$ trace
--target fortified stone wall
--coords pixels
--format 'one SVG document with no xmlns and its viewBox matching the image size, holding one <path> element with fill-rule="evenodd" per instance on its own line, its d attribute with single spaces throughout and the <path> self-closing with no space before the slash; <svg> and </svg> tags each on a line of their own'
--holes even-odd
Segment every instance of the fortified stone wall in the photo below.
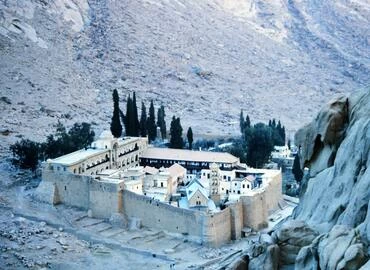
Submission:
<svg viewBox="0 0 370 270">
<path fill-rule="evenodd" d="M 43 170 L 42 175 L 42 180 L 54 184 L 55 189 L 55 193 L 58 198 L 59 199 L 55 202 L 59 202 L 67 205 L 81 208 L 88 209 L 89 205 L 90 198 L 89 189 L 91 177 L 83 175 L 77 175 L 67 172 L 56 172 L 49 170 Z"/>
<path fill-rule="evenodd" d="M 243 207 L 243 225 L 249 227 L 255 230 L 259 230 L 263 228 L 267 225 L 268 212 L 265 199 L 264 193 L 259 193 L 252 196 L 241 196 L 240 199 L 242 203 Z"/>
<path fill-rule="evenodd" d="M 198 225 L 203 227 L 202 236 L 202 242 L 203 242 L 211 246 L 219 246 L 231 240 L 231 214 L 229 208 L 226 208 L 220 212 L 212 214 L 204 214 L 202 218 L 203 223 Z"/>
<path fill-rule="evenodd" d="M 128 218 L 133 217 L 141 219 L 142 224 L 147 227 L 151 227 L 185 235 L 189 235 L 192 240 L 214 246 L 227 242 L 231 239 L 231 218 L 230 209 L 228 208 L 218 213 L 212 214 L 207 214 L 203 212 L 179 208 L 157 201 L 145 196 L 136 194 L 126 190 L 123 190 L 123 211 L 127 216 Z"/>
<path fill-rule="evenodd" d="M 252 196 L 241 196 L 240 201 L 242 202 L 243 210 L 243 225 L 251 228 L 255 230 L 259 230 L 267 225 L 268 217 L 273 212 L 278 209 L 279 203 L 282 199 L 282 181 L 280 173 L 272 179 L 263 192 L 255 194 Z"/>
<path fill-rule="evenodd" d="M 241 238 L 241 232 L 244 226 L 243 221 L 243 206 L 241 202 L 235 202 L 237 203 L 233 203 L 228 206 L 230 210 L 231 218 L 231 225 L 230 223 L 231 231 L 231 239 L 234 240 Z"/>
<path fill-rule="evenodd" d="M 123 186 L 123 181 L 117 183 L 113 183 L 101 181 L 93 179 L 91 182 L 89 191 L 91 199 L 89 203 L 89 208 L 92 212 L 93 217 L 109 219 L 113 213 L 117 213 L 122 211 L 122 205 L 120 193 L 122 192 Z"/>
<path fill-rule="evenodd" d="M 280 173 L 279 175 L 277 175 L 271 180 L 269 184 L 265 189 L 265 191 L 263 195 L 266 203 L 266 207 L 269 215 L 279 208 L 279 202 L 283 199 L 282 194 L 282 178 Z"/>
</svg>

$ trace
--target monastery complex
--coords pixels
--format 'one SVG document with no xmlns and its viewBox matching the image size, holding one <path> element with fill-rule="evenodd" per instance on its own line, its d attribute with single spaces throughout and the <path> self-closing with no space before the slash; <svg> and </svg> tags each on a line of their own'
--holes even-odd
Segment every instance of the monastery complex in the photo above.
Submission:
<svg viewBox="0 0 370 270">
<path fill-rule="evenodd" d="M 120 218 L 127 223 L 134 222 L 140 226 L 152 227 L 186 236 L 191 240 L 207 245 L 216 246 L 241 237 L 250 230 L 258 230 L 267 226 L 267 219 L 270 214 L 282 207 L 281 170 L 254 169 L 240 163 L 239 159 L 228 153 L 184 150 L 152 147 L 146 138 L 136 137 L 114 138 L 109 131 L 104 131 L 97 140 L 93 142 L 90 148 L 81 150 L 44 162 L 42 172 L 42 181 L 37 190 L 38 198 L 49 203 L 56 204 L 60 203 L 87 210 L 90 216 L 107 219 Z"/>
</svg>

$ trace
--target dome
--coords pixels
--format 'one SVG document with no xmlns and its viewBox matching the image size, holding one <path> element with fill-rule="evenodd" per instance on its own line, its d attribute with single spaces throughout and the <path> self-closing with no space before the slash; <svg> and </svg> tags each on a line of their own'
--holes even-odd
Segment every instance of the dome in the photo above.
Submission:
<svg viewBox="0 0 370 270">
<path fill-rule="evenodd" d="M 104 131 L 103 131 L 99 137 L 99 139 L 104 139 L 102 140 L 111 139 L 109 140 L 113 139 L 113 136 L 111 132 L 112 131 L 106 130 Z"/>
</svg>

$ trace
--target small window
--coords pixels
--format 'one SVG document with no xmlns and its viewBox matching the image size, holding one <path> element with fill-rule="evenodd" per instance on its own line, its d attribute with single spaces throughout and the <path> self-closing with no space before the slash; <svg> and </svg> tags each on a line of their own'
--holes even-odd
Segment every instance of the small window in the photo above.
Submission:
<svg viewBox="0 0 370 270">
<path fill-rule="evenodd" d="M 226 179 L 226 175 L 225 176 L 224 174 L 223 179 Z"/>
<path fill-rule="evenodd" d="M 161 187 L 163 187 L 163 182 L 161 182 Z"/>
<path fill-rule="evenodd" d="M 238 190 L 237 193 L 240 194 L 240 190 Z"/>
<path fill-rule="evenodd" d="M 242 187 L 245 188 L 245 184 L 243 184 Z"/>
<path fill-rule="evenodd" d="M 64 188 L 65 192 L 66 190 L 66 185 Z"/>
<path fill-rule="evenodd" d="M 63 170 L 66 171 L 66 167 L 63 167 Z"/>
<path fill-rule="evenodd" d="M 237 183 L 235 183 L 235 186 L 237 186 Z"/>
</svg>

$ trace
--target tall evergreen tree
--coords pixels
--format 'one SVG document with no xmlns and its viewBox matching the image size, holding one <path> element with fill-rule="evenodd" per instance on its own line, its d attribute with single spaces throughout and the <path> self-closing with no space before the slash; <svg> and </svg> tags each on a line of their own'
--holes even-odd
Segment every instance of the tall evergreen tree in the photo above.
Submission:
<svg viewBox="0 0 370 270">
<path fill-rule="evenodd" d="M 132 121 L 133 129 L 132 128 L 133 135 L 131 136 L 139 136 L 139 126 L 138 113 L 136 101 L 136 94 L 134 91 L 133 96 L 133 106 L 132 110 L 133 112 Z"/>
<path fill-rule="evenodd" d="M 174 115 L 171 122 L 170 131 L 171 138 L 170 139 L 170 143 L 169 147 L 172 148 L 178 149 L 182 149 L 184 144 L 182 136 L 182 132 L 183 130 L 181 125 L 180 118 L 176 118 Z"/>
<path fill-rule="evenodd" d="M 114 89 L 113 92 L 113 104 L 114 106 L 112 119 L 110 129 L 114 137 L 117 138 L 121 137 L 122 133 L 122 126 L 120 120 L 119 98 L 119 97 L 116 89 Z"/>
<path fill-rule="evenodd" d="M 187 138 L 189 146 L 189 150 L 192 150 L 193 138 L 193 134 L 192 129 L 193 128 L 189 127 L 187 133 Z"/>
<path fill-rule="evenodd" d="M 167 134 L 166 129 L 165 114 L 164 107 L 162 104 L 160 108 L 158 108 L 157 115 L 157 125 L 160 129 L 162 139 L 165 139 Z"/>
<path fill-rule="evenodd" d="M 146 108 L 144 102 L 142 102 L 141 107 L 141 116 L 139 125 L 140 127 L 140 136 L 145 137 L 147 136 L 147 119 Z"/>
<path fill-rule="evenodd" d="M 276 120 L 273 118 L 271 126 L 274 128 L 276 128 Z"/>
<path fill-rule="evenodd" d="M 133 127 L 132 121 L 133 117 L 133 105 L 132 100 L 130 95 L 129 94 L 127 101 L 126 110 L 125 121 L 125 125 L 126 135 L 129 136 L 133 136 L 133 131 L 132 127 Z"/>
<path fill-rule="evenodd" d="M 243 135 L 244 132 L 245 126 L 245 121 L 244 117 L 243 110 L 241 110 L 240 115 L 239 123 L 240 127 L 240 131 Z"/>
<path fill-rule="evenodd" d="M 247 129 L 249 134 L 244 136 L 248 138 L 246 142 L 247 144 L 247 165 L 258 168 L 263 166 L 269 159 L 271 152 L 273 149 L 272 131 L 271 128 L 262 123 L 257 123 L 253 128 Z"/>
<path fill-rule="evenodd" d="M 303 179 L 303 175 L 304 175 L 300 165 L 300 158 L 298 152 L 295 157 L 292 169 L 292 172 L 297 182 L 299 182 Z"/>
<path fill-rule="evenodd" d="M 250 128 L 251 126 L 251 122 L 248 114 L 246 117 L 245 124 L 245 128 Z"/>
<path fill-rule="evenodd" d="M 149 140 L 151 142 L 155 140 L 156 139 L 157 131 L 156 123 L 155 118 L 155 111 L 153 101 L 151 101 L 149 111 L 149 116 L 147 120 L 147 128 Z"/>
</svg>

